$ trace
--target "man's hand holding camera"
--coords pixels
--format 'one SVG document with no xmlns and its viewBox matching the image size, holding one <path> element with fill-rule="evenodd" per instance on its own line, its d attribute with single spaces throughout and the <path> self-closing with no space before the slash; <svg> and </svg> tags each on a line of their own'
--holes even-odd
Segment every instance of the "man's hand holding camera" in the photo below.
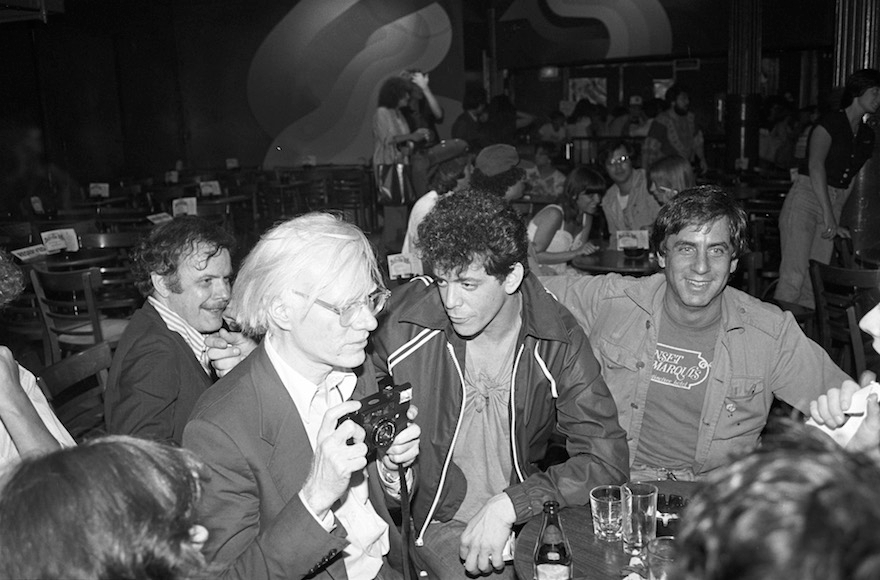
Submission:
<svg viewBox="0 0 880 580">
<path fill-rule="evenodd" d="M 367 465 L 367 446 L 365 442 L 365 430 L 350 419 L 338 424 L 340 418 L 359 409 L 361 404 L 359 401 L 347 401 L 327 410 L 318 433 L 309 475 L 301 491 L 303 500 L 307 503 L 319 520 L 323 520 L 337 500 L 344 495 L 348 488 L 352 474 L 361 470 Z"/>
<path fill-rule="evenodd" d="M 396 472 L 399 466 L 408 467 L 413 463 L 419 452 L 420 430 L 419 426 L 414 423 L 418 411 L 415 406 L 410 405 L 407 411 L 408 426 L 397 434 L 391 445 L 381 457 L 380 461 L 382 466 L 389 472 Z"/>
</svg>

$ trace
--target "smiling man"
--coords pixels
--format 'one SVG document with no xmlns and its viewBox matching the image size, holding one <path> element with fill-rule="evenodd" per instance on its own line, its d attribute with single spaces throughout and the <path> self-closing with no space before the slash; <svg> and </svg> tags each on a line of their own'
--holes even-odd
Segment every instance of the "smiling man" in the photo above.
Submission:
<svg viewBox="0 0 880 580">
<path fill-rule="evenodd" d="M 436 278 L 420 277 L 395 291 L 388 311 L 374 336 L 374 361 L 380 373 L 392 375 L 396 382 L 413 384 L 413 400 L 420 410 L 418 421 L 424 435 L 419 458 L 417 487 L 412 506 L 414 542 L 413 559 L 432 578 L 465 578 L 467 573 L 490 573 L 492 577 L 513 578 L 513 565 L 505 565 L 504 548 L 513 527 L 541 513 L 544 501 L 553 499 L 563 506 L 587 504 L 592 486 L 626 481 L 628 456 L 624 434 L 617 422 L 617 412 L 585 335 L 571 314 L 547 293 L 527 267 L 528 241 L 524 222 L 501 196 L 473 189 L 441 198 L 419 227 L 419 249 Z M 541 472 L 537 464 L 546 457 L 552 434 L 563 437 L 570 458 Z"/>
<path fill-rule="evenodd" d="M 726 285 L 746 249 L 747 217 L 740 205 L 719 187 L 705 186 L 684 190 L 661 209 L 650 236 L 663 272 L 646 278 L 627 278 L 615 274 L 579 278 L 555 277 L 541 280 L 575 314 L 586 332 L 618 408 L 620 424 L 628 433 L 632 479 L 694 479 L 728 463 L 730 456 L 755 446 L 776 397 L 809 414 L 809 403 L 827 388 L 848 378 L 829 358 L 824 350 L 805 336 L 791 315 Z"/>
<path fill-rule="evenodd" d="M 214 381 L 205 343 L 206 336 L 217 332 L 223 324 L 223 315 L 230 297 L 230 280 L 233 272 L 230 253 L 236 242 L 228 232 L 197 217 L 184 216 L 156 227 L 140 244 L 133 257 L 133 271 L 138 288 L 147 299 L 142 308 L 135 313 L 121 338 L 114 356 L 105 393 L 105 421 L 108 433 L 133 435 L 180 444 L 184 427 L 197 399 Z"/>
</svg>

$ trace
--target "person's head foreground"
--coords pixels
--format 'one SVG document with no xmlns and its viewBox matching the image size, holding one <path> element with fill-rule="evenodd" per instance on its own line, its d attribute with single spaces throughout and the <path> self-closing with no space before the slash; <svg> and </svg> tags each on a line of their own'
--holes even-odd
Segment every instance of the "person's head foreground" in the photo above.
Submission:
<svg viewBox="0 0 880 580">
<path fill-rule="evenodd" d="M 266 334 L 283 341 L 297 361 L 319 372 L 333 367 L 354 368 L 363 363 L 367 337 L 377 324 L 375 316 L 385 304 L 387 296 L 373 249 L 361 230 L 337 216 L 326 213 L 310 213 L 283 223 L 266 232 L 244 261 L 237 277 L 232 300 L 235 317 L 245 333 L 254 336 Z"/>
<path fill-rule="evenodd" d="M 0 251 L 0 308 L 15 300 L 22 292 L 25 286 L 24 280 L 24 276 L 21 270 L 14 262 L 12 256 L 4 251 Z"/>
<path fill-rule="evenodd" d="M 137 289 L 145 296 L 151 296 L 172 310 L 200 333 L 216 332 L 222 326 L 224 310 L 228 304 L 232 271 L 231 253 L 235 247 L 235 239 L 225 230 L 196 216 L 182 216 L 156 227 L 140 243 L 133 254 L 133 272 Z"/>
<path fill-rule="evenodd" d="M 716 186 L 699 186 L 683 191 L 662 207 L 651 231 L 651 245 L 657 253 L 659 264 L 664 269 L 668 284 L 666 304 L 680 311 L 696 311 L 712 306 L 720 308 L 720 298 L 730 275 L 735 271 L 739 257 L 746 252 L 748 227 L 747 216 L 739 203 L 724 190 Z"/>
<path fill-rule="evenodd" d="M 84 442 L 79 446 L 25 459 L 6 476 L 0 497 L 0 578 L 82 579 L 127 578 L 166 580 L 196 578 L 207 570 L 200 549 L 208 533 L 195 522 L 195 509 L 200 496 L 202 464 L 190 452 L 155 442 L 124 436 L 110 436 Z"/>
<path fill-rule="evenodd" d="M 712 474 L 704 487 L 687 508 L 679 537 L 679 554 L 676 562 L 681 580 L 774 580 L 780 578 L 797 578 L 801 580 L 866 580 L 880 577 L 880 505 L 876 500 L 880 477 L 880 468 L 865 456 L 848 452 L 829 441 L 818 441 L 803 426 L 791 425 L 784 441 L 768 444 Z"/>
<path fill-rule="evenodd" d="M 492 324 L 503 309 L 508 308 L 527 272 L 528 241 L 525 224 L 508 203 L 496 195 L 475 189 L 454 193 L 440 200 L 419 226 L 419 246 L 423 259 L 436 274 L 437 284 L 448 316 L 458 334 L 465 337 L 477 336 Z"/>
</svg>

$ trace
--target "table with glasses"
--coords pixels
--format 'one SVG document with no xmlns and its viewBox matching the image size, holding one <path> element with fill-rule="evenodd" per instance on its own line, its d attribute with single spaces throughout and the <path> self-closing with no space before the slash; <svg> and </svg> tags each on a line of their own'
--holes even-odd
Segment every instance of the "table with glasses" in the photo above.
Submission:
<svg viewBox="0 0 880 580">
<path fill-rule="evenodd" d="M 573 578 L 586 578 L 590 580 L 618 580 L 627 574 L 621 574 L 622 570 L 629 565 L 631 557 L 624 553 L 622 540 L 610 542 L 597 539 L 593 532 L 590 505 L 564 508 L 560 512 L 561 524 L 571 547 L 573 559 Z M 522 579 L 531 579 L 533 575 L 533 555 L 536 541 L 543 519 L 543 513 L 531 519 L 520 532 L 516 541 L 514 566 L 518 577 Z M 659 505 L 665 497 L 667 501 L 673 496 L 679 496 L 687 501 L 696 493 L 699 484 L 695 482 L 667 480 L 647 482 L 657 486 L 661 502 L 658 502 L 658 535 L 674 535 L 675 529 L 663 515 L 663 510 Z M 666 519 L 665 525 L 661 520 Z"/>
<path fill-rule="evenodd" d="M 619 250 L 603 245 L 597 252 L 584 256 L 578 256 L 572 259 L 571 264 L 574 268 L 593 274 L 618 273 L 633 276 L 643 276 L 652 274 L 660 270 L 656 258 L 651 257 L 647 250 L 637 256 L 627 255 L 623 250 Z"/>
</svg>

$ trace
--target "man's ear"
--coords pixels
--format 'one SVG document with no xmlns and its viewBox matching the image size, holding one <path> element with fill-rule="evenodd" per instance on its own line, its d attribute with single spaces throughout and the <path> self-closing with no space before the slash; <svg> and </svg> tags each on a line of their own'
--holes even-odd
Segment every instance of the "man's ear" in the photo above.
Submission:
<svg viewBox="0 0 880 580">
<path fill-rule="evenodd" d="M 152 285 L 156 293 L 163 298 L 167 298 L 172 292 L 167 282 L 167 277 L 158 274 L 153 271 L 150 275 Z"/>
<path fill-rule="evenodd" d="M 290 306 L 285 301 L 280 298 L 276 297 L 271 303 L 268 310 L 269 318 L 274 322 L 276 326 L 282 330 L 288 331 L 292 328 L 294 320 L 293 312 Z"/>
<path fill-rule="evenodd" d="M 517 262 L 512 268 L 506 277 L 503 284 L 505 291 L 508 295 L 514 294 L 519 288 L 525 276 L 525 271 L 522 263 Z"/>
<path fill-rule="evenodd" d="M 662 269 L 666 267 L 666 256 L 658 252 L 657 255 L 658 264 L 660 267 Z"/>
</svg>

